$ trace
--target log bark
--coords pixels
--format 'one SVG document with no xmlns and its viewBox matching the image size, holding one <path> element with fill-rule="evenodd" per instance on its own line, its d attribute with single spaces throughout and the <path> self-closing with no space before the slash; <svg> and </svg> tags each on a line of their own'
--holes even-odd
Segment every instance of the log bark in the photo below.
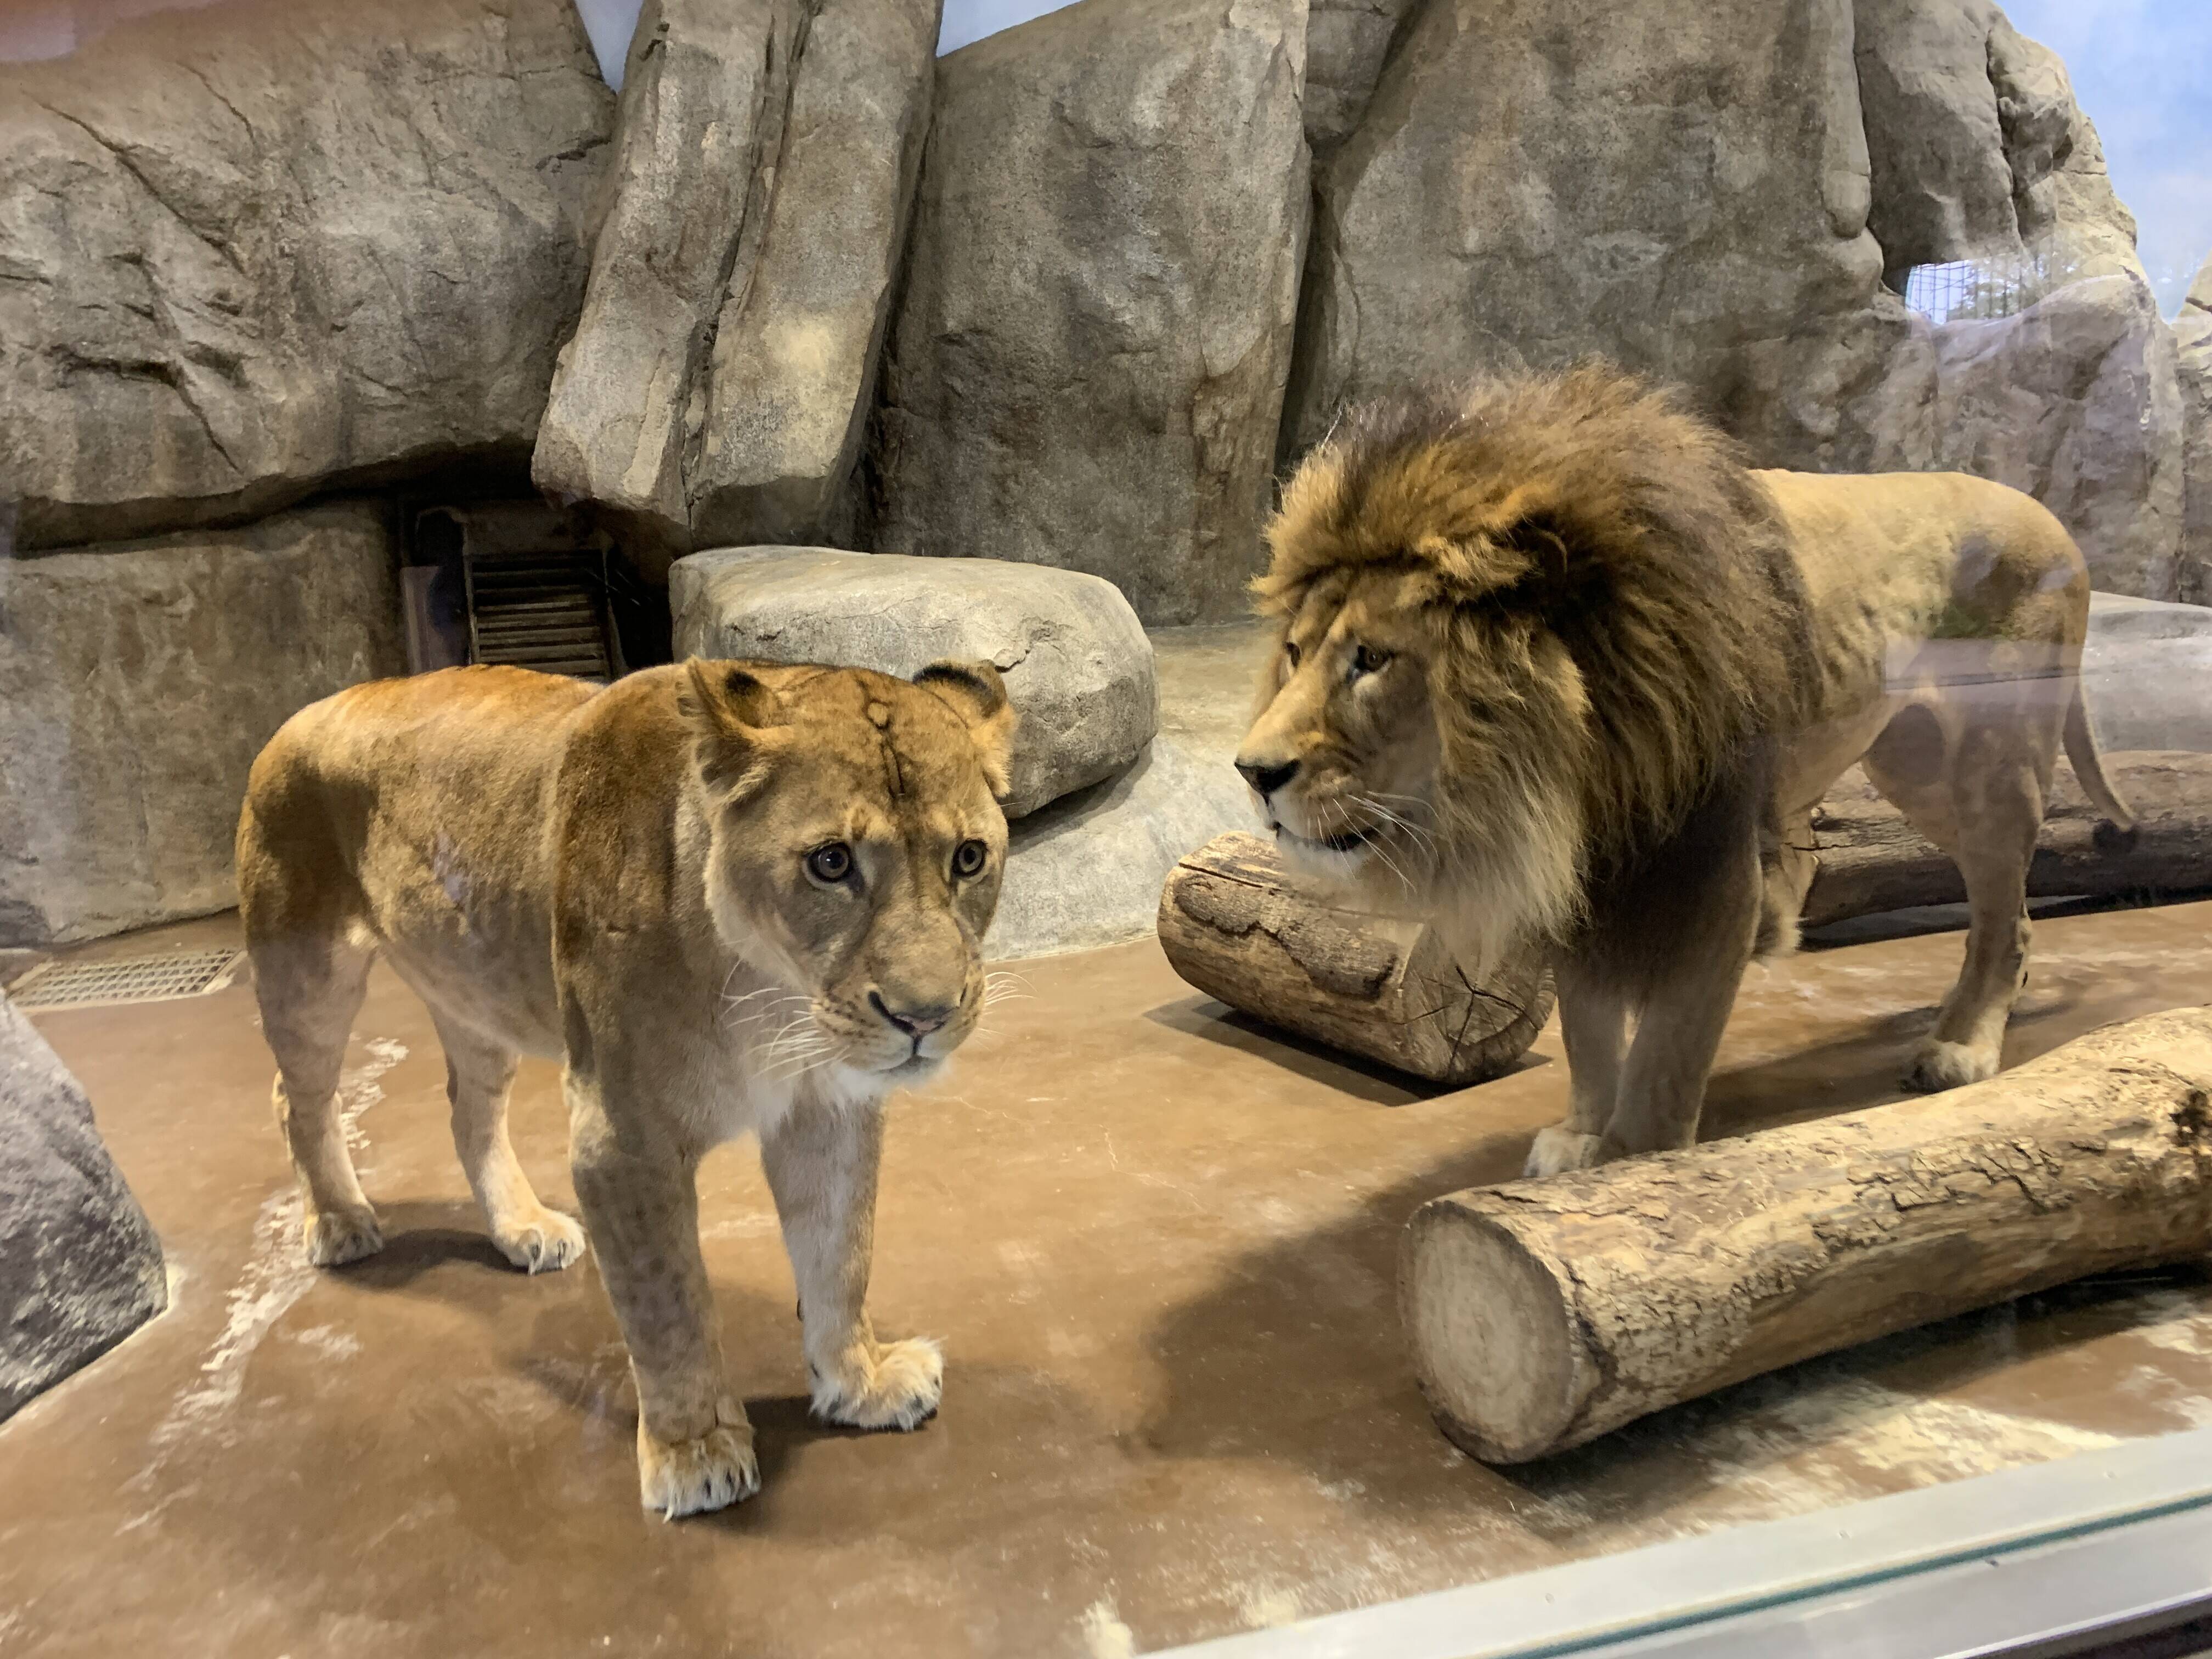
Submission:
<svg viewBox="0 0 2212 1659">
<path fill-rule="evenodd" d="M 2174 1011 L 2106 1027 L 1990 1081 L 1928 1097 L 1552 1178 L 1455 1193 L 1428 1203 L 1410 1221 L 1401 1249 L 1401 1304 L 1422 1389 L 1446 1434 L 1480 1459 L 1517 1462 L 1577 1445 L 1643 1415 L 1799 1360 L 2100 1272 L 2168 1262 L 2212 1250 L 2212 1007 Z"/>
<path fill-rule="evenodd" d="M 1438 1082 L 1461 1086 L 1497 1075 L 1519 1060 L 1544 1024 L 1553 1000 L 1548 977 L 1534 953 L 1482 986 L 1470 984 L 1427 927 L 1330 907 L 1291 887 L 1272 844 L 1255 836 L 1231 831 L 1182 859 L 1165 883 L 1158 918 L 1158 937 L 1176 972 L 1198 989 L 1285 1030 Z"/>
<path fill-rule="evenodd" d="M 2212 887 L 2212 754 L 2140 750 L 2105 756 L 2106 775 L 2139 819 L 2132 834 L 2119 836 L 2097 816 L 2067 766 L 2059 766 L 2028 880 L 2031 896 L 2111 896 L 2145 890 L 2188 890 Z M 1964 901 L 1965 885 L 1953 860 L 1911 828 L 1855 767 L 1827 793 L 1812 819 L 1818 864 L 1802 913 L 1806 927 L 1895 908 Z"/>
</svg>

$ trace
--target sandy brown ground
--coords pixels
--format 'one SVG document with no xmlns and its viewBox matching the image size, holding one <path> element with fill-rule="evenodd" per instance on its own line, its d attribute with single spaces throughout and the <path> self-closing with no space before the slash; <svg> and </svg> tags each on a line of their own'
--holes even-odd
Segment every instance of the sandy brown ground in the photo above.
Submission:
<svg viewBox="0 0 2212 1659">
<path fill-rule="evenodd" d="M 873 1300 L 880 1326 L 945 1339 L 945 1409 L 913 1436 L 860 1436 L 810 1426 L 790 1280 L 750 1146 L 717 1153 L 704 1177 L 707 1245 L 736 1377 L 759 1426 L 766 1490 L 738 1510 L 671 1526 L 637 1508 L 627 1368 L 592 1264 L 533 1280 L 508 1270 L 485 1241 L 446 1137 L 442 1061 L 420 1005 L 381 969 L 357 1029 L 345 1086 L 366 1176 L 392 1242 L 380 1258 L 334 1273 L 304 1265 L 250 993 L 38 1020 L 90 1090 L 109 1143 L 167 1245 L 176 1284 L 173 1311 L 0 1428 L 0 1652 L 409 1659 L 416 1655 L 1116 1655 L 2212 1422 L 2212 1290 L 2186 1274 L 2080 1285 L 1762 1378 L 1540 1466 L 1489 1470 L 1450 1449 L 1426 1418 L 1403 1358 L 1391 1286 L 1397 1229 L 1426 1196 L 1513 1174 L 1532 1129 L 1559 1114 L 1565 1081 L 1554 1033 L 1513 1077 L 1442 1097 L 1283 1042 L 1182 988 L 1148 943 L 1028 964 L 1028 999 L 1002 1005 L 945 1085 L 893 1107 Z M 1730 1031 L 1711 1117 L 1715 1134 L 1881 1101 L 1955 967 L 1960 939 L 1942 933 L 1825 950 L 1752 978 Z M 2212 903 L 2048 920 L 2007 1058 L 2014 1063 L 2103 1022 L 2212 995 Z M 518 1085 L 517 1145 L 549 1199 L 570 1205 L 555 1068 L 532 1062 Z M 91 948 L 108 952 L 235 936 L 221 918 Z"/>
</svg>

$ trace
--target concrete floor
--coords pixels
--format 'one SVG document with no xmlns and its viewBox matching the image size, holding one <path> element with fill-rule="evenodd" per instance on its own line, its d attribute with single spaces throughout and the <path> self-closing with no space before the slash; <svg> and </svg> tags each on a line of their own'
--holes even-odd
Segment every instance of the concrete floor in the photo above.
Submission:
<svg viewBox="0 0 2212 1659">
<path fill-rule="evenodd" d="M 944 1412 L 913 1436 L 863 1436 L 811 1426 L 790 1279 L 750 1147 L 709 1160 L 702 1211 L 735 1376 L 759 1427 L 765 1491 L 738 1510 L 671 1526 L 637 1508 L 626 1364 L 592 1263 L 535 1280 L 509 1271 L 485 1242 L 446 1137 L 442 1061 L 421 1006 L 381 969 L 357 1028 L 345 1085 L 365 1176 L 392 1241 L 380 1258 L 333 1273 L 305 1266 L 249 989 L 131 1009 L 51 1013 L 37 1022 L 88 1087 L 108 1141 L 170 1252 L 173 1310 L 0 1428 L 0 1653 L 404 1658 L 465 1655 L 1115 1656 L 2212 1422 L 2212 1285 L 2183 1273 L 2083 1285 L 1760 1378 L 1541 1465 L 1493 1471 L 1462 1456 L 1431 1425 L 1404 1361 L 1391 1282 L 1399 1224 L 1427 1196 L 1513 1174 L 1532 1130 L 1560 1113 L 1565 1078 L 1553 1031 L 1515 1076 L 1442 1096 L 1278 1040 L 1183 987 L 1146 943 L 1028 964 L 1028 999 L 1001 1004 L 944 1084 L 893 1106 L 872 1300 L 880 1328 L 945 1340 Z M 1959 936 L 1935 933 L 1808 953 L 1747 986 L 1712 1094 L 1715 1134 L 1881 1101 L 1956 964 Z M 2212 986 L 2212 902 L 2049 920 L 2007 1058 L 2014 1063 L 2108 1020 L 2203 998 Z M 528 1065 L 514 1109 L 520 1157 L 551 1202 L 571 1204 L 554 1067 Z M 235 936 L 218 918 L 89 948 L 112 952 Z"/>
</svg>

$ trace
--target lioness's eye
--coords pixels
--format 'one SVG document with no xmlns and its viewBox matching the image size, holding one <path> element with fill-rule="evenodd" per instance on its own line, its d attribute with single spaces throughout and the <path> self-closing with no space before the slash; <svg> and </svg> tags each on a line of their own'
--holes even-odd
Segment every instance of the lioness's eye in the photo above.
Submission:
<svg viewBox="0 0 2212 1659">
<path fill-rule="evenodd" d="M 953 866 L 956 875 L 963 878 L 970 878 L 980 872 L 987 861 L 988 849 L 985 844 L 978 840 L 970 839 L 963 842 L 957 848 L 953 858 Z"/>
<path fill-rule="evenodd" d="M 1352 672 L 1355 677 L 1376 672 L 1391 660 L 1389 653 L 1363 644 L 1357 647 L 1352 660 Z"/>
<path fill-rule="evenodd" d="M 1295 669 L 1299 664 L 1301 653 L 1295 641 L 1286 640 L 1284 647 L 1286 662 L 1291 668 Z"/>
<path fill-rule="evenodd" d="M 834 884 L 845 879 L 851 871 L 853 861 L 850 848 L 843 842 L 830 842 L 817 848 L 806 855 L 806 866 L 810 874 L 818 881 Z"/>
</svg>

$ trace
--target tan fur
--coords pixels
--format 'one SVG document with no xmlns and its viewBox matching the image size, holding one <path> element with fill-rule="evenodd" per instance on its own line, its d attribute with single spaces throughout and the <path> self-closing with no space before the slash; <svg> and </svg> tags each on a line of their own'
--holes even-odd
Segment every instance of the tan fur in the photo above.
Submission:
<svg viewBox="0 0 2212 1659">
<path fill-rule="evenodd" d="M 978 946 L 995 908 L 1007 832 L 994 794 L 1005 789 L 1014 714 L 990 665 L 937 665 L 908 683 L 861 671 L 696 663 L 638 672 L 606 688 L 505 668 L 470 668 L 356 687 L 295 715 L 255 762 L 237 840 L 241 908 L 264 1028 L 279 1066 L 275 1102 L 302 1192 L 307 1253 L 321 1266 L 359 1260 L 384 1242 L 355 1174 L 333 1098 L 348 1032 L 378 953 L 425 999 L 447 1051 L 456 1147 L 501 1251 L 532 1273 L 570 1264 L 589 1237 L 634 1365 L 642 1502 L 670 1516 L 735 1502 L 758 1485 L 750 1427 L 727 1382 L 697 1231 L 695 1170 L 709 1148 L 756 1131 L 797 1281 L 817 1411 L 843 1424 L 910 1429 L 936 1409 L 942 1370 L 933 1342 L 878 1340 L 865 1312 L 882 1101 L 894 1087 L 926 1079 L 970 1031 L 986 999 Z M 539 1202 L 515 1159 L 504 1127 L 507 1086 L 522 1053 L 561 1056 L 583 1227 Z M 809 857 L 833 842 L 850 850 L 848 878 L 825 881 Z M 961 847 L 981 846 L 981 868 L 960 873 Z"/>
<path fill-rule="evenodd" d="M 1435 919 L 1474 973 L 1532 938 L 1554 950 L 1573 1084 L 1569 1123 L 1539 1138 L 1532 1173 L 1690 1141 L 1715 1047 L 1746 962 L 1795 946 L 1797 911 L 1812 872 L 1810 809 L 1854 762 L 1962 866 L 1974 907 L 1966 967 L 1912 1072 L 1919 1087 L 1944 1087 L 1990 1075 L 2026 963 L 2025 876 L 2061 737 L 2093 798 L 2124 828 L 2127 816 L 2103 780 L 2075 679 L 2087 623 L 2087 575 L 2071 538 L 2039 504 L 2003 487 L 1956 474 L 1840 477 L 1748 471 L 1732 445 L 1663 392 L 1599 364 L 1358 410 L 1297 470 L 1271 530 L 1272 566 L 1255 590 L 1285 628 L 1239 760 L 1294 860 L 1372 902 Z"/>
</svg>

